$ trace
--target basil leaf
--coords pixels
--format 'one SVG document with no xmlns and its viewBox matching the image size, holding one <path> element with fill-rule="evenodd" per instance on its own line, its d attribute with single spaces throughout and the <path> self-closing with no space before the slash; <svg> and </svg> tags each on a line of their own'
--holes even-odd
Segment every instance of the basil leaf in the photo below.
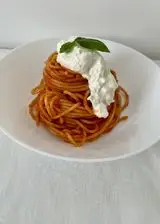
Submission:
<svg viewBox="0 0 160 224">
<path fill-rule="evenodd" d="M 67 53 L 71 52 L 76 45 L 78 45 L 84 48 L 96 51 L 109 52 L 110 52 L 107 46 L 102 42 L 98 40 L 94 39 L 80 37 L 76 38 L 73 42 L 68 42 L 62 45 L 60 49 L 60 53 L 65 53 L 63 52 Z"/>
<path fill-rule="evenodd" d="M 79 44 L 80 46 L 91 50 L 95 50 L 105 52 L 110 52 L 107 46 L 102 42 L 98 40 L 94 39 L 91 39 L 79 37 L 77 38 L 76 38 L 75 42 Z"/>
<path fill-rule="evenodd" d="M 65 53 L 63 52 L 67 53 L 71 52 L 75 45 L 75 44 L 74 40 L 73 42 L 68 42 L 62 45 L 60 49 L 60 53 Z"/>
</svg>

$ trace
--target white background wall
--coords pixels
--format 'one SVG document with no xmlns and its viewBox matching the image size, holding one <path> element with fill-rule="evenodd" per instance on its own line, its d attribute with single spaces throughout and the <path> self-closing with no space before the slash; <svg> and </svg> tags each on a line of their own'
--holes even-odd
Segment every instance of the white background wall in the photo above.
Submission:
<svg viewBox="0 0 160 224">
<path fill-rule="evenodd" d="M 160 0 L 83 0 L 8 0 L 0 0 L 0 47 L 13 47 L 19 43 L 48 36 L 58 36 L 78 34 L 87 34 L 101 37 L 105 37 L 109 39 L 124 43 L 137 49 L 153 58 L 160 58 Z"/>
</svg>

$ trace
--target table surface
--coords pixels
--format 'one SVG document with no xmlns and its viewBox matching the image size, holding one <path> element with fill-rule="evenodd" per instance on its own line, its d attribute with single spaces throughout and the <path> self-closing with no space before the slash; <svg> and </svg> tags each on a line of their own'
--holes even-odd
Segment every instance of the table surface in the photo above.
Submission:
<svg viewBox="0 0 160 224">
<path fill-rule="evenodd" d="M 92 164 L 85 164 L 61 161 L 43 156 L 33 152 L 28 151 L 12 141 L 7 137 L 0 133 L 0 224 L 94 224 L 158 224 L 160 220 L 160 142 L 153 147 L 141 154 L 128 159 L 111 162 Z M 9 51 L 6 50 L 0 50 L 0 59 Z M 160 61 L 156 62 L 160 65 Z"/>
</svg>

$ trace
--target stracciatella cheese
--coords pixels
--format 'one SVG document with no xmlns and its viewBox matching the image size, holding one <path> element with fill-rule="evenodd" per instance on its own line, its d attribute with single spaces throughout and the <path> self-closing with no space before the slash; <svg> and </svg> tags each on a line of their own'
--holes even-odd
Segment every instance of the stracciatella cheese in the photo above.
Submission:
<svg viewBox="0 0 160 224">
<path fill-rule="evenodd" d="M 59 63 L 63 66 L 74 71 L 79 73 L 85 78 L 88 80 L 90 95 L 87 99 L 91 101 L 95 115 L 100 118 L 105 118 L 109 115 L 108 114 L 107 106 L 114 102 L 114 98 L 115 92 L 118 86 L 118 84 L 116 81 L 109 68 L 107 68 L 105 60 L 99 52 L 89 50 L 80 46 L 75 46 L 71 52 L 67 53 L 60 53 L 60 49 L 63 44 L 69 41 L 73 41 L 76 37 L 73 37 L 66 41 L 60 41 L 57 45 L 57 53 L 58 51 L 57 62 Z"/>
</svg>

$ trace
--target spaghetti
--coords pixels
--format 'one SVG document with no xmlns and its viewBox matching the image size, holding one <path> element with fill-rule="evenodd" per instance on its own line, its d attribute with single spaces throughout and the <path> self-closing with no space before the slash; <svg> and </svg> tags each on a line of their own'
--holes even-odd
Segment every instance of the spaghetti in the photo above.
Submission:
<svg viewBox="0 0 160 224">
<path fill-rule="evenodd" d="M 128 105 L 129 101 L 129 97 L 127 93 L 123 88 L 119 86 L 115 93 L 115 101 L 108 108 L 109 116 L 106 118 L 99 118 L 96 116 L 94 114 L 91 103 L 87 99 L 89 95 L 88 81 L 79 74 L 63 67 L 56 62 L 57 53 L 53 53 L 48 59 L 45 66 L 43 73 L 43 77 L 40 83 L 37 87 L 32 90 L 32 94 L 37 96 L 30 104 L 29 107 L 29 111 L 33 119 L 35 120 L 37 125 L 43 124 L 52 134 L 62 138 L 65 141 L 71 143 L 76 146 L 80 146 L 89 141 L 93 141 L 103 134 L 109 132 L 120 122 L 127 119 L 129 117 L 125 116 L 121 117 L 121 113 Z M 112 73 L 115 77 L 118 82 L 116 74 L 113 70 Z"/>
</svg>

